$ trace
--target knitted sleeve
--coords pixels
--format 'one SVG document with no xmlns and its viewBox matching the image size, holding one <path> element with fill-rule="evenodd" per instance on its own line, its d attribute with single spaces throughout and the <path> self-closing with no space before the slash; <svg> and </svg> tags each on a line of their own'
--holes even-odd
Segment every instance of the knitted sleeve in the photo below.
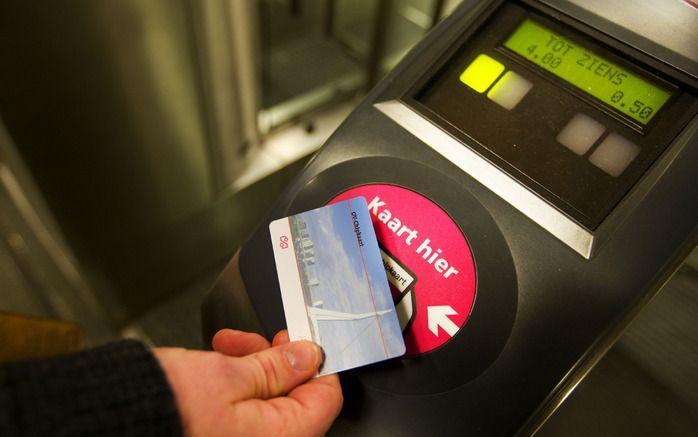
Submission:
<svg viewBox="0 0 698 437">
<path fill-rule="evenodd" d="M 156 358 L 145 346 L 135 341 L 125 340 L 81 352 L 51 358 L 4 364 L 0 368 L 0 436 L 182 436 L 182 431 L 174 395 Z"/>
</svg>

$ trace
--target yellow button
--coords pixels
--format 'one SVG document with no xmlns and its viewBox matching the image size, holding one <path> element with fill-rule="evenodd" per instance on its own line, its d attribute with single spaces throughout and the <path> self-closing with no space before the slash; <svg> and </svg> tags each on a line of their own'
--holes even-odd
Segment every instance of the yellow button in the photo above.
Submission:
<svg viewBox="0 0 698 437">
<path fill-rule="evenodd" d="M 472 88 L 477 92 L 482 93 L 487 90 L 490 86 L 501 74 L 505 68 L 503 64 L 486 55 L 481 54 L 472 62 L 460 76 L 460 81 Z"/>
</svg>

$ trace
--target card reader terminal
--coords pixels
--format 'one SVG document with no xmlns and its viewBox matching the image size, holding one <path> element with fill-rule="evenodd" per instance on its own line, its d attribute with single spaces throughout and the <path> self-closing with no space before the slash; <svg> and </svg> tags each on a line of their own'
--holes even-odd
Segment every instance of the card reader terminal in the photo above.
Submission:
<svg viewBox="0 0 698 437">
<path fill-rule="evenodd" d="M 260 329 L 269 337 L 284 327 L 284 316 L 267 228 L 274 219 L 358 196 L 365 196 L 376 234 L 408 351 L 402 358 L 341 374 L 346 406 L 329 433 L 336 435 L 507 435 L 533 433 L 598 360 L 641 306 L 651 298 L 695 244 L 698 219 L 698 51 L 698 10 L 686 1 L 668 0 L 663 2 L 515 1 L 465 0 L 453 14 L 437 26 L 360 104 L 286 190 L 216 283 L 203 307 L 203 322 L 208 338 L 219 328 Z"/>
</svg>

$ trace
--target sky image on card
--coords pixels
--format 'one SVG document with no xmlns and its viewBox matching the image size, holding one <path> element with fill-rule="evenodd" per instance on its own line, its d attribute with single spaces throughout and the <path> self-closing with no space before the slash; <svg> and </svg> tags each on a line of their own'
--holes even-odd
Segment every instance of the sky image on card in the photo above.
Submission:
<svg viewBox="0 0 698 437">
<path fill-rule="evenodd" d="M 270 232 L 290 340 L 312 340 L 323 348 L 327 358 L 319 374 L 329 374 L 404 355 L 405 346 L 366 202 L 362 196 L 277 220 L 270 224 Z"/>
</svg>

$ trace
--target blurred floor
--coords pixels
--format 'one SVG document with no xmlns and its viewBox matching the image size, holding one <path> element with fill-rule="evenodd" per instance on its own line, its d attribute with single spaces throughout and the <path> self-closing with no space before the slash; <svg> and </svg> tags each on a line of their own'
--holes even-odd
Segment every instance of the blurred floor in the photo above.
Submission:
<svg viewBox="0 0 698 437">
<path fill-rule="evenodd" d="M 197 349 L 205 349 L 200 312 L 201 303 L 226 262 L 222 262 L 195 281 L 182 292 L 145 314 L 124 330 L 124 336 L 143 340 L 155 346 L 173 346 Z"/>
</svg>

